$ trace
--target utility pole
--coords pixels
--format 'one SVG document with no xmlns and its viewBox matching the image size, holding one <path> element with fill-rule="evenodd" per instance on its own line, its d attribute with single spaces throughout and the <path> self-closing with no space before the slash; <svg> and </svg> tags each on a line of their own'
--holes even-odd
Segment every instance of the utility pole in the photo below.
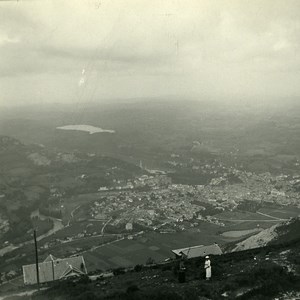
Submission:
<svg viewBox="0 0 300 300">
<path fill-rule="evenodd" d="M 52 276 L 54 278 L 52 278 L 54 282 L 55 278 L 54 266 L 54 262 L 52 257 L 51 256 L 52 270 Z"/>
<path fill-rule="evenodd" d="M 34 228 L 34 238 L 35 248 L 36 264 L 36 274 L 37 280 L 38 290 L 40 290 L 40 285 L 39 270 L 38 254 L 37 241 L 36 235 L 36 231 Z"/>
</svg>

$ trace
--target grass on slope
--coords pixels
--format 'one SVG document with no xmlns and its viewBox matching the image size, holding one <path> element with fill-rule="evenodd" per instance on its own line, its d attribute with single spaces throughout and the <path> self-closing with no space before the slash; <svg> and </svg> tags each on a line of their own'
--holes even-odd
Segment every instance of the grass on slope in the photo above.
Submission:
<svg viewBox="0 0 300 300">
<path fill-rule="evenodd" d="M 77 281 L 65 281 L 57 283 L 45 292 L 32 296 L 31 300 L 77 300 L 81 299 L 98 300 L 112 300 L 121 299 L 140 300 L 149 299 L 153 300 L 166 299 L 178 299 L 182 300 L 205 299 L 272 299 L 283 293 L 290 291 L 300 290 L 300 281 L 299 270 L 290 273 L 286 266 L 298 263 L 300 259 L 300 239 L 285 245 L 275 245 L 257 249 L 211 257 L 213 279 L 208 282 L 204 280 L 203 258 L 194 259 L 187 261 L 186 283 L 178 283 L 178 271 L 174 262 L 163 265 L 156 265 L 149 267 L 137 267 L 133 270 L 123 274 L 122 270 L 115 272 L 116 276 L 108 279 L 102 279 L 92 282 L 87 277 Z M 283 259 L 281 254 L 287 250 L 289 254 Z"/>
</svg>

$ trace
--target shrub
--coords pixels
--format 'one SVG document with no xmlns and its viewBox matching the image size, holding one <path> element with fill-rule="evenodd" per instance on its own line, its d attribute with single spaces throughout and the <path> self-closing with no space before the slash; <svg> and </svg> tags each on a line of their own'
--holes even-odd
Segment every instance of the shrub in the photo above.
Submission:
<svg viewBox="0 0 300 300">
<path fill-rule="evenodd" d="M 125 269 L 120 267 L 121 268 L 117 268 L 113 270 L 113 273 L 116 277 L 118 275 L 125 274 Z"/>
<path fill-rule="evenodd" d="M 151 257 L 149 257 L 146 262 L 146 265 L 150 265 L 155 264 L 155 260 Z"/>
<path fill-rule="evenodd" d="M 93 292 L 91 291 L 86 291 L 80 294 L 76 297 L 75 296 L 74 300 L 93 300 L 97 299 L 97 298 Z"/>
<path fill-rule="evenodd" d="M 137 264 L 136 266 L 135 264 L 134 271 L 136 272 L 140 272 L 143 268 L 143 266 L 139 264 Z"/>
<path fill-rule="evenodd" d="M 139 291 L 139 290 L 138 286 L 133 284 L 134 285 L 130 285 L 127 289 L 126 292 L 129 294 Z"/>
</svg>

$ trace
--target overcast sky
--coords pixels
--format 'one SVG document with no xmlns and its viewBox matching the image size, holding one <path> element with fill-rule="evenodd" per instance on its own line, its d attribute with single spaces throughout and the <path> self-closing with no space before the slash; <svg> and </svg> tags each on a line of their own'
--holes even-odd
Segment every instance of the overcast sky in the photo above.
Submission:
<svg viewBox="0 0 300 300">
<path fill-rule="evenodd" d="M 246 97 L 250 98 L 295 97 L 300 96 L 300 1 L 278 0 L 133 0 L 67 0 L 6 1 L 2 0 L 0 6 L 0 105 L 21 104 L 35 102 L 89 102 L 112 98 L 161 97 L 171 96 L 225 99 Z"/>
</svg>

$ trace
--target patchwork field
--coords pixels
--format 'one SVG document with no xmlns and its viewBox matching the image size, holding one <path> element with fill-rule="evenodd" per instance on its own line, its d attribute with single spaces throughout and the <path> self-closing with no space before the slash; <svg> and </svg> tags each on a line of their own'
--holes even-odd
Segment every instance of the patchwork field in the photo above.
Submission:
<svg viewBox="0 0 300 300">
<path fill-rule="evenodd" d="M 83 254 L 85 258 L 88 270 L 91 271 L 98 269 L 111 269 L 119 267 L 125 267 L 134 266 L 137 264 L 145 264 L 148 259 L 150 258 L 157 262 L 164 261 L 166 258 L 173 257 L 171 250 L 186 247 L 200 245 L 207 245 L 212 244 L 215 242 L 221 245 L 236 240 L 241 237 L 229 237 L 220 235 L 220 226 L 202 222 L 198 228 L 182 232 L 161 234 L 162 233 L 150 232 L 137 237 L 133 240 L 126 239 L 105 245 L 94 250 L 88 251 Z"/>
<path fill-rule="evenodd" d="M 136 237 L 132 240 L 125 239 L 116 241 L 117 236 L 90 237 L 86 237 L 66 243 L 55 246 L 51 249 L 51 253 L 58 257 L 63 257 L 71 255 L 73 253 L 83 253 L 89 271 L 100 269 L 104 270 L 112 268 L 133 266 L 137 264 L 144 264 L 150 257 L 157 262 L 162 261 L 173 255 L 171 251 L 173 249 L 199 245 L 208 245 L 215 242 L 221 245 L 239 240 L 244 237 L 254 234 L 259 230 L 267 228 L 280 222 L 280 218 L 288 218 L 299 214 L 300 209 L 292 207 L 263 207 L 257 213 L 240 211 L 230 212 L 224 212 L 214 216 L 226 225 L 224 227 L 205 222 L 200 222 L 198 227 L 180 232 L 163 234 L 156 232 L 148 232 Z M 100 232 L 104 222 L 82 221 L 84 222 L 76 222 L 56 233 L 52 236 L 44 239 L 45 242 L 54 238 L 61 238 L 84 232 Z"/>
<path fill-rule="evenodd" d="M 100 237 L 84 237 L 74 241 L 58 245 L 51 248 L 51 253 L 58 257 L 68 256 L 74 253 L 81 253 L 84 257 L 89 271 L 93 271 L 98 269 L 105 270 L 121 267 L 125 267 L 134 266 L 138 264 L 145 264 L 149 258 L 157 262 L 164 261 L 166 258 L 173 257 L 171 250 L 186 247 L 200 245 L 208 245 L 215 242 L 221 245 L 239 240 L 278 223 L 282 217 L 285 219 L 299 214 L 300 209 L 288 207 L 265 207 L 256 212 L 235 211 L 233 212 L 224 212 L 214 216 L 226 225 L 220 226 L 208 222 L 200 221 L 199 226 L 181 232 L 171 233 L 147 232 L 137 236 L 132 240 L 124 239 L 115 241 L 118 237 L 113 235 Z M 83 222 L 74 221 L 70 226 L 63 229 L 50 238 L 62 238 L 66 236 L 71 236 L 85 231 L 89 233 L 100 232 L 104 222 L 82 221 Z M 76 200 L 76 205 L 81 202 Z"/>
<path fill-rule="evenodd" d="M 88 270 L 103 269 L 108 269 L 120 267 L 126 267 L 133 266 L 137 264 L 145 264 L 148 258 L 150 257 L 157 261 L 162 261 L 170 255 L 167 251 L 163 251 L 160 247 L 155 248 L 155 249 L 150 246 L 149 243 L 140 239 L 130 240 L 125 239 L 99 248 L 93 251 L 89 251 L 83 254 L 86 260 Z"/>
</svg>

